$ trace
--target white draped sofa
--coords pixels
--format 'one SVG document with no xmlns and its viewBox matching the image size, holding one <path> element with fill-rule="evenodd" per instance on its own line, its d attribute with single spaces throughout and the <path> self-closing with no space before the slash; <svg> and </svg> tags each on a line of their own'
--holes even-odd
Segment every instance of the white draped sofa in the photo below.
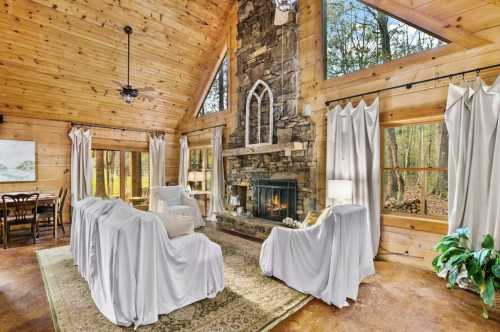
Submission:
<svg viewBox="0 0 500 332">
<path fill-rule="evenodd" d="M 153 187 L 150 191 L 150 198 L 151 202 L 150 209 L 151 211 L 191 217 L 193 220 L 195 228 L 206 225 L 203 219 L 196 199 L 189 197 L 188 195 L 184 190 L 182 186 L 162 186 L 160 187 Z"/>
<path fill-rule="evenodd" d="M 126 326 L 134 325 L 135 327 L 156 322 L 159 316 L 203 299 L 213 297 L 224 288 L 223 273 L 223 260 L 220 246 L 212 242 L 203 234 L 195 233 L 170 239 L 164 226 L 164 221 L 157 214 L 136 210 L 120 200 L 103 200 L 95 198 L 87 198 L 77 203 L 73 210 L 70 247 L 72 255 L 80 273 L 88 283 L 92 297 L 97 307 L 105 317 L 115 324 Z"/>
<path fill-rule="evenodd" d="M 270 235 L 263 244 L 260 257 L 260 266 L 264 274 L 268 276 L 273 276 L 283 281 L 289 286 L 299 291 L 313 296 L 340 308 L 348 306 L 347 299 L 357 299 L 359 285 L 364 278 L 375 273 L 370 233 L 365 207 L 350 205 L 344 205 L 326 209 L 319 218 L 315 225 L 302 229 L 293 229 L 281 227 L 274 227 Z"/>
</svg>

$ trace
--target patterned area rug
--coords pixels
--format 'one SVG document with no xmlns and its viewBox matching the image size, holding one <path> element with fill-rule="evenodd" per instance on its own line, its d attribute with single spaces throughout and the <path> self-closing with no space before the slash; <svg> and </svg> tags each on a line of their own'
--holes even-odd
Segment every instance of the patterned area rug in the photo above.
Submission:
<svg viewBox="0 0 500 332">
<path fill-rule="evenodd" d="M 311 298 L 288 287 L 279 281 L 262 275 L 258 263 L 261 244 L 206 227 L 203 231 L 211 240 L 219 244 L 222 248 L 224 263 L 225 289 L 214 298 L 203 300 L 160 317 L 157 323 L 139 328 L 140 331 L 251 331 L 268 330 L 309 302 Z M 123 331 L 124 328 L 113 325 L 98 311 L 91 297 L 87 284 L 78 272 L 70 255 L 69 246 L 65 246 L 38 251 L 37 255 L 42 273 L 56 331 Z"/>
</svg>

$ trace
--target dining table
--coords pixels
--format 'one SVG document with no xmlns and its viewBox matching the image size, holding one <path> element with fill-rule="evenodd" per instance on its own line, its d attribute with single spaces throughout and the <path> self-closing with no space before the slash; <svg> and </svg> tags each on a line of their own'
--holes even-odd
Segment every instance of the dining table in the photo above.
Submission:
<svg viewBox="0 0 500 332">
<path fill-rule="evenodd" d="M 41 193 L 37 192 L 39 193 L 38 202 L 38 207 L 45 206 L 49 206 L 53 208 L 52 212 L 53 214 L 53 219 L 55 224 L 54 229 L 54 238 L 57 239 L 58 237 L 57 227 L 58 223 L 58 209 L 59 199 L 58 194 L 54 193 Z M 37 193 L 36 191 L 34 192 L 0 192 L 0 203 L 2 195 L 7 195 L 26 194 Z M 6 241 L 6 224 L 4 221 L 3 226 L 3 241 Z M 3 203 L 0 206 L 0 215 L 3 220 L 4 214 L 4 208 Z M 13 204 L 12 200 L 6 199 L 7 207 L 9 207 L 9 202 Z"/>
</svg>

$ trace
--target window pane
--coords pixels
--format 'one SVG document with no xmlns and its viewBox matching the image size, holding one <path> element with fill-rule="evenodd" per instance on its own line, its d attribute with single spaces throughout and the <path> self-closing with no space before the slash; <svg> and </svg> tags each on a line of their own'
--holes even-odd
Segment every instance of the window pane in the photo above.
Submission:
<svg viewBox="0 0 500 332">
<path fill-rule="evenodd" d="M 212 173 L 211 171 L 206 171 L 205 174 L 205 185 L 206 191 L 211 191 L 211 187 Z"/>
<path fill-rule="evenodd" d="M 92 150 L 93 166 L 93 195 L 97 197 L 108 198 L 120 198 L 120 151 L 102 150 Z"/>
<path fill-rule="evenodd" d="M 387 128 L 384 129 L 384 168 L 434 168 L 438 167 L 443 168 L 447 168 L 448 158 L 448 134 L 444 122 L 428 124 L 411 125 Z"/>
<path fill-rule="evenodd" d="M 383 174 L 383 205 L 384 211 L 389 212 L 412 214 L 420 214 L 422 206 L 422 189 L 424 185 L 424 172 L 409 172 L 394 170 L 385 170 Z"/>
<path fill-rule="evenodd" d="M 207 169 L 212 169 L 213 165 L 213 158 L 212 149 L 210 148 L 206 150 L 207 156 Z"/>
<path fill-rule="evenodd" d="M 325 0 L 325 5 L 326 61 L 327 78 L 347 74 L 374 65 L 397 59 L 440 46 L 446 43 L 430 35 L 364 4 L 357 0 Z"/>
<path fill-rule="evenodd" d="M 447 172 L 429 172 L 427 175 L 427 185 L 426 210 L 426 214 L 434 216 L 448 216 L 448 185 Z"/>
<path fill-rule="evenodd" d="M 202 168 L 202 150 L 200 149 L 191 149 L 190 152 L 190 170 L 201 170 Z"/>
<path fill-rule="evenodd" d="M 228 59 L 226 54 L 223 60 L 218 71 L 215 76 L 210 88 L 206 96 L 203 104 L 198 115 L 198 117 L 202 116 L 206 114 L 224 111 L 228 108 Z"/>
<path fill-rule="evenodd" d="M 149 185 L 149 152 L 131 151 L 125 151 L 125 200 L 130 201 L 135 206 L 144 207 L 148 205 Z"/>
</svg>

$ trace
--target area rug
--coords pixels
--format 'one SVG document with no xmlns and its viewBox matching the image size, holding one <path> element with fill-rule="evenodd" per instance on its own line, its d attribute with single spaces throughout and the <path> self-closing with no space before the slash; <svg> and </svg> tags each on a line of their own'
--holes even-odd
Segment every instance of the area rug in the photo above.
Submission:
<svg viewBox="0 0 500 332">
<path fill-rule="evenodd" d="M 295 291 L 279 281 L 263 276 L 258 263 L 261 244 L 206 227 L 201 231 L 223 248 L 225 289 L 213 299 L 206 299 L 160 317 L 157 323 L 139 328 L 138 331 L 253 331 L 268 330 L 309 302 L 311 297 Z M 123 331 L 124 328 L 113 325 L 98 311 L 91 297 L 87 284 L 77 271 L 70 254 L 69 246 L 65 246 L 38 251 L 37 255 L 56 331 Z"/>
</svg>

